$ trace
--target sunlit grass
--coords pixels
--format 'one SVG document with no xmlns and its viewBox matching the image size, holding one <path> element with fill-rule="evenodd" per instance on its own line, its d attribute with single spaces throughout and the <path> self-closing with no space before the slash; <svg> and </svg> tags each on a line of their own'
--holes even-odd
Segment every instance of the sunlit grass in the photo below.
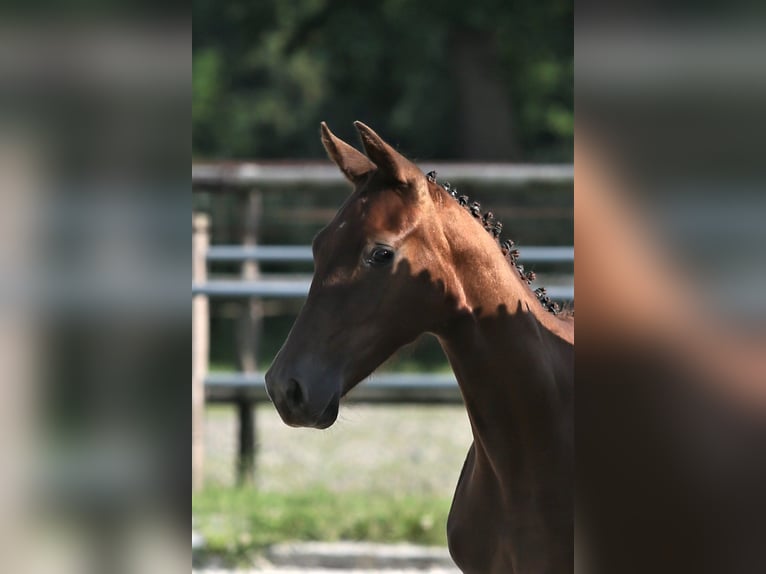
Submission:
<svg viewBox="0 0 766 574">
<path fill-rule="evenodd" d="M 211 487 L 192 497 L 192 508 L 195 527 L 206 539 L 205 555 L 216 556 L 228 563 L 243 563 L 271 544 L 286 541 L 320 541 L 359 540 L 381 542 L 410 542 L 431 545 L 446 545 L 445 528 L 450 501 L 448 497 L 413 495 L 400 496 L 389 492 L 334 492 L 324 489 L 313 489 L 292 494 L 261 492 L 253 488 L 225 488 Z"/>
</svg>

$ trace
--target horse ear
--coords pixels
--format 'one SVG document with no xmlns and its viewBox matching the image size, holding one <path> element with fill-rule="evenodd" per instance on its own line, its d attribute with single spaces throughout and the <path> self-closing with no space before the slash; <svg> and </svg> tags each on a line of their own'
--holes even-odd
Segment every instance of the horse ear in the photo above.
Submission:
<svg viewBox="0 0 766 574">
<path fill-rule="evenodd" d="M 321 122 L 321 140 L 330 158 L 338 167 L 348 180 L 355 184 L 365 177 L 368 173 L 376 169 L 375 164 L 363 154 L 359 151 L 334 135 L 330 130 L 325 122 Z"/>
<path fill-rule="evenodd" d="M 411 162 L 399 153 L 392 147 L 384 141 L 370 128 L 361 122 L 357 121 L 354 124 L 360 135 L 364 149 L 369 157 L 378 168 L 396 181 L 406 183 L 420 173 L 420 170 Z"/>
</svg>

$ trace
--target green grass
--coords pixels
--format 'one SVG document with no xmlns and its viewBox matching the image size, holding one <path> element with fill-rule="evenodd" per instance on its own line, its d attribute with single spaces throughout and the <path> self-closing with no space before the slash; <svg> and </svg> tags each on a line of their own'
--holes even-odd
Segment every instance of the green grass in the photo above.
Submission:
<svg viewBox="0 0 766 574">
<path fill-rule="evenodd" d="M 234 489 L 211 487 L 192 497 L 192 510 L 196 528 L 206 539 L 205 555 L 214 556 L 229 564 L 241 564 L 266 547 L 274 543 L 288 541 L 321 541 L 358 540 L 382 542 L 410 542 L 431 545 L 446 545 L 445 527 L 451 499 L 434 496 L 398 496 L 390 493 L 352 492 L 331 492 L 322 488 L 292 494 L 260 492 L 253 488 Z"/>
</svg>

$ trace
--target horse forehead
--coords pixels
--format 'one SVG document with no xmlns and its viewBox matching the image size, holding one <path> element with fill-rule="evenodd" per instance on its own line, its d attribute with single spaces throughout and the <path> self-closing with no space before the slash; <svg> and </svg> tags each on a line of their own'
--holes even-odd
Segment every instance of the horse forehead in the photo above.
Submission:
<svg viewBox="0 0 766 574">
<path fill-rule="evenodd" d="M 392 234 L 396 235 L 411 226 L 415 216 L 409 211 L 409 205 L 393 192 L 372 194 L 356 192 L 341 208 L 331 222 L 320 233 L 318 237 L 323 255 L 332 254 L 332 262 L 336 264 L 355 264 L 359 249 L 369 241 L 384 241 Z"/>
<path fill-rule="evenodd" d="M 348 228 L 348 232 L 381 232 L 390 231 L 394 232 L 403 228 L 414 217 L 413 208 L 398 193 L 388 191 L 371 194 L 361 194 L 339 214 L 338 229 Z"/>
</svg>

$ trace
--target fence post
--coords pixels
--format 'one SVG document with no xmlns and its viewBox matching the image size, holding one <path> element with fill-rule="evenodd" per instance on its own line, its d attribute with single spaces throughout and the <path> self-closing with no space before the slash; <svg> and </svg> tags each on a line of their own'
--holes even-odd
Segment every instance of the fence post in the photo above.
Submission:
<svg viewBox="0 0 766 574">
<path fill-rule="evenodd" d="M 195 492 L 202 488 L 204 480 L 204 436 L 205 396 L 204 381 L 208 371 L 209 349 L 209 303 L 206 295 L 198 294 L 192 297 L 192 467 L 192 485 Z M 206 214 L 194 214 L 192 222 L 192 282 L 201 284 L 207 281 L 207 269 L 206 258 L 209 245 L 210 221 Z"/>
<path fill-rule="evenodd" d="M 262 326 L 263 308 L 260 298 L 250 298 L 244 305 L 239 320 L 237 336 L 239 369 L 245 373 L 254 373 L 257 369 L 257 353 Z M 239 424 L 239 459 L 237 463 L 237 480 L 240 485 L 254 482 L 255 466 L 255 418 L 254 405 L 243 399 L 237 405 Z M 257 190 L 251 190 L 241 197 L 243 218 L 241 245 L 248 247 L 255 246 L 258 242 L 259 227 L 262 211 L 262 193 Z M 242 262 L 241 274 L 243 281 L 257 281 L 260 276 L 259 262 L 251 260 Z"/>
<path fill-rule="evenodd" d="M 255 440 L 255 411 L 254 404 L 247 399 L 241 398 L 236 403 L 239 424 L 238 433 L 239 448 L 237 464 L 237 476 L 238 484 L 252 484 L 254 481 L 255 463 L 255 453 L 256 449 Z"/>
</svg>

